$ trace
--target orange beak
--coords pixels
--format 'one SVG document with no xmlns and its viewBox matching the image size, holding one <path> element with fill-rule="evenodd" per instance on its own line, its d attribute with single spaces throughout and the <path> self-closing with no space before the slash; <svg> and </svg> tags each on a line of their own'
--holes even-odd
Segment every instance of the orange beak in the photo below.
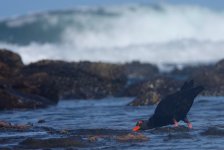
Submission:
<svg viewBox="0 0 224 150">
<path fill-rule="evenodd" d="M 133 128 L 133 132 L 134 130 L 135 132 L 139 130 L 140 130 L 140 126 L 136 126 Z"/>
</svg>

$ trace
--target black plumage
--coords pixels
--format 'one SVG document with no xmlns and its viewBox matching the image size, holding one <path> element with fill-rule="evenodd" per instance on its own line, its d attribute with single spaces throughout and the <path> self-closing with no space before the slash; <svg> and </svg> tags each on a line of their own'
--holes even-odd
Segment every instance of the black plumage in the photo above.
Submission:
<svg viewBox="0 0 224 150">
<path fill-rule="evenodd" d="M 194 83 L 192 79 L 191 81 L 187 82 L 185 82 L 183 86 L 180 89 L 180 90 L 174 93 L 169 95 L 162 100 L 157 106 L 154 113 L 149 119 L 148 121 L 142 121 L 137 122 L 136 127 L 132 130 L 136 131 L 140 129 L 145 130 L 168 125 L 173 124 L 177 126 L 179 121 L 183 121 L 187 123 L 189 128 L 193 127 L 187 117 L 187 115 L 193 103 L 196 96 L 204 89 L 203 86 L 194 86 Z"/>
</svg>

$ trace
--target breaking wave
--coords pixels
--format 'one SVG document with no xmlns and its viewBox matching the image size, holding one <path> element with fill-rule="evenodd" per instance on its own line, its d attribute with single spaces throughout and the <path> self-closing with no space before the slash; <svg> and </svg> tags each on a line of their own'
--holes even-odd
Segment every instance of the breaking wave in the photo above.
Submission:
<svg viewBox="0 0 224 150">
<path fill-rule="evenodd" d="M 177 64 L 198 63 L 207 63 L 214 62 L 220 59 L 224 58 L 224 11 L 220 10 L 218 11 L 198 6 L 174 5 L 163 4 L 161 5 L 137 5 L 115 6 L 104 6 L 92 8 L 88 7 L 82 7 L 71 10 L 57 11 L 22 16 L 0 21 L 0 47 L 11 49 L 21 54 L 25 63 L 43 59 L 59 59 L 71 61 L 89 60 L 92 61 L 103 61 L 117 63 L 129 62 L 135 60 L 157 64 L 173 63 Z"/>
</svg>

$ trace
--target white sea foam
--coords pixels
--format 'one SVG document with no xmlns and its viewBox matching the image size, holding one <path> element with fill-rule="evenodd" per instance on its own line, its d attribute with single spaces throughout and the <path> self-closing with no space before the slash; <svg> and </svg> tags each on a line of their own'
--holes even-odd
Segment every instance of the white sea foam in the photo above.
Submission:
<svg viewBox="0 0 224 150">
<path fill-rule="evenodd" d="M 73 61 L 87 60 L 94 61 L 102 61 L 120 63 L 136 60 L 158 64 L 171 63 L 181 64 L 194 63 L 203 63 L 214 62 L 224 58 L 224 11 L 217 11 L 195 6 L 183 6 L 177 5 L 173 6 L 164 4 L 158 7 L 152 7 L 139 5 L 129 6 L 110 7 L 91 9 L 86 8 L 82 11 L 77 11 L 64 15 L 55 14 L 51 16 L 51 14 L 46 14 L 49 21 L 49 25 L 56 25 L 60 23 L 67 22 L 61 35 L 61 42 L 40 44 L 34 41 L 28 45 L 22 46 L 18 44 L 0 43 L 0 47 L 12 49 L 21 54 L 25 63 L 36 61 L 42 59 L 59 59 Z M 19 25 L 28 23 L 26 19 L 19 21 Z M 15 21 L 10 25 L 18 25 Z"/>
<path fill-rule="evenodd" d="M 1 43 L 1 47 L 5 47 L 14 50 L 19 53 L 22 57 L 25 63 L 28 63 L 42 59 L 57 59 L 71 61 L 79 61 L 83 60 L 96 61 L 102 61 L 116 63 L 123 63 L 132 61 L 137 60 L 142 62 L 146 62 L 153 63 L 159 65 L 170 63 L 173 64 L 187 64 L 216 62 L 224 57 L 224 42 L 198 42 L 194 43 L 183 41 L 179 41 L 179 42 L 160 44 L 145 45 L 124 47 L 120 48 L 111 48 L 81 49 L 75 49 L 70 45 L 40 44 L 33 43 L 27 46 L 22 46 L 5 44 Z"/>
</svg>

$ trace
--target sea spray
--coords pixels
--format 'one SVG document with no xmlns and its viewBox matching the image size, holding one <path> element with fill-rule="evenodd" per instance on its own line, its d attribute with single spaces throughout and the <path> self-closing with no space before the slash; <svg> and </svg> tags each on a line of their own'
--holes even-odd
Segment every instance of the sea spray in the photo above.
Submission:
<svg viewBox="0 0 224 150">
<path fill-rule="evenodd" d="M 42 59 L 59 59 L 73 61 L 87 60 L 92 61 L 102 61 L 116 63 L 123 63 L 137 60 L 143 62 L 150 62 L 158 65 L 169 64 L 209 63 L 217 61 L 224 57 L 224 30 L 222 30 L 224 23 L 224 11 L 218 11 L 198 6 L 180 5 L 173 5 L 163 4 L 161 5 L 134 5 L 90 7 L 75 8 L 71 10 L 47 12 L 3 20 L 0 23 L 0 47 L 9 48 L 21 54 L 25 63 L 36 61 Z"/>
</svg>

